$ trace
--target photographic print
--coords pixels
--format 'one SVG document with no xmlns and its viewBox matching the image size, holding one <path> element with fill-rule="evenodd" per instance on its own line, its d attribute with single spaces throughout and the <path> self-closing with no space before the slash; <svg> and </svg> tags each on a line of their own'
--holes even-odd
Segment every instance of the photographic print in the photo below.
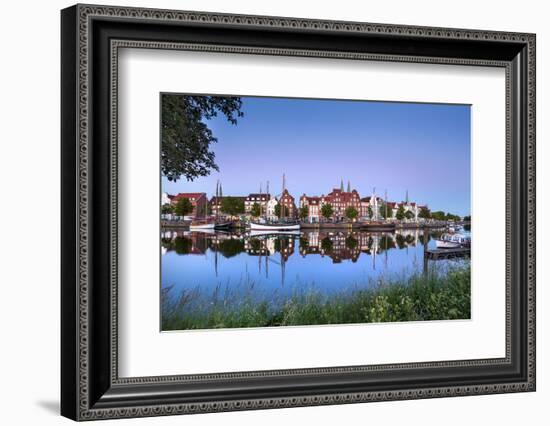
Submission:
<svg viewBox="0 0 550 426">
<path fill-rule="evenodd" d="M 302 326 L 471 319 L 470 247 L 471 243 L 471 105 L 345 100 L 161 93 L 161 119 L 160 185 L 161 331 L 263 327 Z"/>
</svg>

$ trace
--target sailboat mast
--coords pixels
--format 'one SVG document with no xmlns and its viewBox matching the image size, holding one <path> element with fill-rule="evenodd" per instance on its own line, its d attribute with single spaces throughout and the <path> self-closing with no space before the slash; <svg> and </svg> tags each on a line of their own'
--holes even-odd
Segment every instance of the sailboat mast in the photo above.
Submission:
<svg viewBox="0 0 550 426">
<path fill-rule="evenodd" d="M 259 217 L 263 216 L 262 215 L 262 184 L 260 181 L 259 202 L 260 213 Z"/>
<path fill-rule="evenodd" d="M 385 203 L 384 201 L 385 207 L 385 218 L 383 219 L 387 219 L 388 215 L 387 214 L 387 188 L 385 191 Z"/>
<path fill-rule="evenodd" d="M 283 172 L 282 185 L 281 204 L 281 218 L 283 219 L 285 216 L 283 199 L 285 190 L 285 175 Z"/>
<path fill-rule="evenodd" d="M 267 220 L 267 210 L 268 204 L 270 200 L 269 189 L 269 180 L 267 181 L 266 196 L 266 200 L 265 212 L 264 219 Z"/>
<path fill-rule="evenodd" d="M 218 220 L 218 213 L 220 210 L 220 181 L 219 178 L 216 182 L 216 223 Z"/>
</svg>

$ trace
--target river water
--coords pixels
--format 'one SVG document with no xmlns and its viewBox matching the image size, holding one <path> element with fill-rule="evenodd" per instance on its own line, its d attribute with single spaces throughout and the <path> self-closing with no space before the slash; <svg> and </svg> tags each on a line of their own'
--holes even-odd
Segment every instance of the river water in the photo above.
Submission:
<svg viewBox="0 0 550 426">
<path fill-rule="evenodd" d="M 425 272 L 436 263 L 438 268 L 464 261 L 424 261 L 424 250 L 434 248 L 437 232 L 426 233 L 422 230 L 413 229 L 387 233 L 327 231 L 303 231 L 288 235 L 274 235 L 242 233 L 164 231 L 161 235 L 161 281 L 162 289 L 168 297 L 177 297 L 186 292 L 203 301 L 209 298 L 234 300 L 245 296 L 261 299 L 282 300 L 295 294 L 314 291 L 327 296 L 336 293 L 340 294 L 374 286 L 384 282 L 405 282 L 411 275 Z"/>
</svg>

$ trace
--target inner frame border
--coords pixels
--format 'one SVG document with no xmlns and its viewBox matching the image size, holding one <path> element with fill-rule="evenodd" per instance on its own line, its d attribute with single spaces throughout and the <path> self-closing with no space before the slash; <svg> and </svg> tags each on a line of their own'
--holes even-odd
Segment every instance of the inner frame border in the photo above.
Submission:
<svg viewBox="0 0 550 426">
<path fill-rule="evenodd" d="M 421 368 L 456 367 L 511 364 L 511 283 L 510 268 L 506 267 L 505 300 L 505 358 L 466 359 L 462 360 L 343 366 L 270 370 L 263 370 L 217 373 L 130 377 L 119 378 L 118 373 L 118 268 L 118 172 L 117 168 L 118 160 L 118 58 L 120 49 L 146 49 L 258 55 L 304 57 L 385 62 L 420 63 L 446 65 L 462 65 L 505 68 L 506 102 L 505 134 L 506 164 L 506 265 L 511 252 L 510 232 L 511 226 L 511 181 L 508 174 L 511 161 L 511 132 L 509 126 L 511 109 L 510 102 L 511 95 L 510 66 L 507 62 L 469 59 L 446 59 L 433 57 L 421 58 L 410 56 L 331 52 L 321 52 L 291 49 L 282 49 L 184 43 L 158 42 L 112 39 L 110 44 L 111 76 L 111 162 L 112 166 L 111 183 L 111 271 L 111 343 L 113 350 L 111 356 L 111 379 L 113 384 L 142 384 L 184 382 L 211 380 L 303 375 L 379 371 L 413 368 Z"/>
</svg>

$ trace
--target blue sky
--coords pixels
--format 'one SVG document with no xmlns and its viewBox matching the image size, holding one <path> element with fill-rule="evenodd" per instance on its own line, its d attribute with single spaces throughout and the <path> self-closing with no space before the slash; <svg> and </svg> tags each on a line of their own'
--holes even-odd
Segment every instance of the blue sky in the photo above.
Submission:
<svg viewBox="0 0 550 426">
<path fill-rule="evenodd" d="M 408 189 L 410 200 L 429 205 L 432 210 L 442 210 L 461 215 L 470 214 L 470 105 L 458 105 L 276 98 L 242 97 L 244 115 L 235 126 L 230 124 L 222 116 L 207 122 L 219 142 L 212 145 L 220 171 L 190 182 L 183 178 L 174 183 L 162 178 L 163 191 L 170 193 L 187 192 L 206 192 L 210 198 L 214 193 L 217 179 L 221 179 L 224 195 L 246 195 L 252 192 L 258 192 L 261 184 L 264 192 L 268 180 L 272 195 L 281 193 L 282 173 L 286 174 L 286 186 L 297 199 L 301 194 L 316 195 L 326 194 L 343 180 L 346 187 L 348 179 L 361 196 L 370 195 L 376 186 L 376 193 L 383 196 L 386 189 L 390 201 L 402 201 Z"/>
</svg>

